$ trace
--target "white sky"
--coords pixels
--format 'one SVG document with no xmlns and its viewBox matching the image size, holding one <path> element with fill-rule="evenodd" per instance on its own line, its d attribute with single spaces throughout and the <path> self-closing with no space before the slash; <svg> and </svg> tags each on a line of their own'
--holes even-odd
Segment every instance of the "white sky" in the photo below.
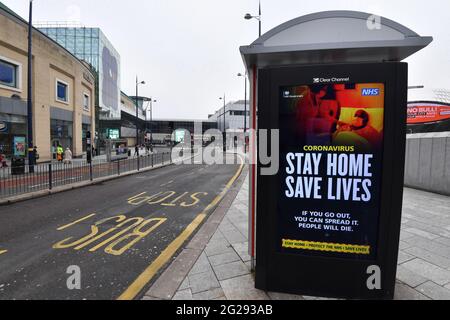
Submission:
<svg viewBox="0 0 450 320">
<path fill-rule="evenodd" d="M 219 99 L 225 92 L 227 101 L 244 99 L 244 78 L 238 78 L 237 73 L 245 71 L 238 46 L 250 44 L 258 37 L 258 20 L 243 20 L 245 13 L 257 14 L 258 0 L 252 0 L 96 0 L 34 0 L 34 21 L 78 21 L 88 27 L 100 27 L 121 55 L 121 74 L 122 90 L 130 95 L 134 95 L 136 74 L 148 84 L 140 87 L 139 95 L 154 96 L 158 101 L 154 106 L 154 118 L 184 118 L 205 119 L 223 104 Z M 423 36 L 434 36 L 434 42 L 427 48 L 407 60 L 410 64 L 410 85 L 424 85 L 428 87 L 450 89 L 450 0 L 331 0 L 311 1 L 289 0 L 262 0 L 263 33 L 288 20 L 314 12 L 332 10 L 354 10 L 372 13 L 397 21 Z M 28 0 L 0 0 L 28 21 Z"/>
</svg>

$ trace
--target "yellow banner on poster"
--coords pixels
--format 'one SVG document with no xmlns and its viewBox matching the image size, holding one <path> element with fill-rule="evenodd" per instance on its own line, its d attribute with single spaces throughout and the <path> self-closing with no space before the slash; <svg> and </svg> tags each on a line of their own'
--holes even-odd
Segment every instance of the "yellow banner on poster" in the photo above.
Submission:
<svg viewBox="0 0 450 320">
<path fill-rule="evenodd" d="M 325 242 L 315 242 L 299 240 L 295 240 L 283 239 L 282 242 L 282 247 L 285 248 L 298 249 L 316 251 L 332 252 L 345 253 L 368 255 L 370 254 L 370 246 L 355 245 L 349 244 L 323 243 Z"/>
</svg>

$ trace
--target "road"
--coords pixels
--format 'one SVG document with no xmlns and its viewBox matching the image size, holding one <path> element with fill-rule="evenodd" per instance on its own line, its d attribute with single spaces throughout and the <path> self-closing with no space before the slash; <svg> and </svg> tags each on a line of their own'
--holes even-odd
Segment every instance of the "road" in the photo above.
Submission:
<svg viewBox="0 0 450 320">
<path fill-rule="evenodd" d="M 121 178 L 104 183 L 7 206 L 0 207 L 0 299 L 121 299 L 139 298 L 163 270 L 159 265 L 169 261 L 196 228 L 211 212 L 226 188 L 237 177 L 241 165 L 175 165 Z M 76 286 L 80 270 L 81 289 L 68 290 L 68 283 Z M 139 277 L 146 270 L 146 276 Z"/>
</svg>

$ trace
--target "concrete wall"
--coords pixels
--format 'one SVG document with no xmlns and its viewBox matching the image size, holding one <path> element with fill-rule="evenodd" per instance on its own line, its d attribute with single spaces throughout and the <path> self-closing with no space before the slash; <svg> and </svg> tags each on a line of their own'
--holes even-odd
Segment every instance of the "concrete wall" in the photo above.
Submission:
<svg viewBox="0 0 450 320">
<path fill-rule="evenodd" d="M 405 174 L 405 185 L 409 187 L 420 189 L 441 194 L 450 195 L 450 132 L 442 133 L 418 134 L 407 135 Z"/>
<path fill-rule="evenodd" d="M 73 156 L 79 156 L 83 155 L 82 146 L 82 116 L 91 118 L 91 130 L 95 133 L 95 99 L 94 76 L 87 66 L 63 48 L 34 29 L 33 36 L 33 95 L 34 99 L 33 110 L 33 127 L 34 143 L 38 148 L 38 152 L 40 156 L 39 162 L 49 161 L 51 157 L 50 112 L 51 108 L 58 108 L 73 113 Z M 6 12 L 0 10 L 0 58 L 7 59 L 21 66 L 19 73 L 19 87 L 15 88 L 0 86 L 0 95 L 6 99 L 10 98 L 13 94 L 18 95 L 22 101 L 26 101 L 28 96 L 27 87 L 27 39 L 28 35 L 27 26 L 24 22 Z M 69 87 L 69 100 L 66 104 L 56 100 L 56 79 L 66 82 Z M 90 110 L 83 110 L 83 94 L 88 94 L 90 98 Z"/>
</svg>

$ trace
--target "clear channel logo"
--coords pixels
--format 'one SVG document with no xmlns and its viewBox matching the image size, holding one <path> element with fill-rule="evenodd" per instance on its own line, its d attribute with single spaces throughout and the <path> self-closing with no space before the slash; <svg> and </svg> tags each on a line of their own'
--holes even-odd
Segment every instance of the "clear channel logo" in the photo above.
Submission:
<svg viewBox="0 0 450 320">
<path fill-rule="evenodd" d="M 331 78 L 323 78 L 317 77 L 319 78 L 313 78 L 313 82 L 314 84 L 323 83 L 337 83 L 348 82 L 350 81 L 350 77 L 345 77 L 339 78 L 335 77 Z"/>
</svg>

